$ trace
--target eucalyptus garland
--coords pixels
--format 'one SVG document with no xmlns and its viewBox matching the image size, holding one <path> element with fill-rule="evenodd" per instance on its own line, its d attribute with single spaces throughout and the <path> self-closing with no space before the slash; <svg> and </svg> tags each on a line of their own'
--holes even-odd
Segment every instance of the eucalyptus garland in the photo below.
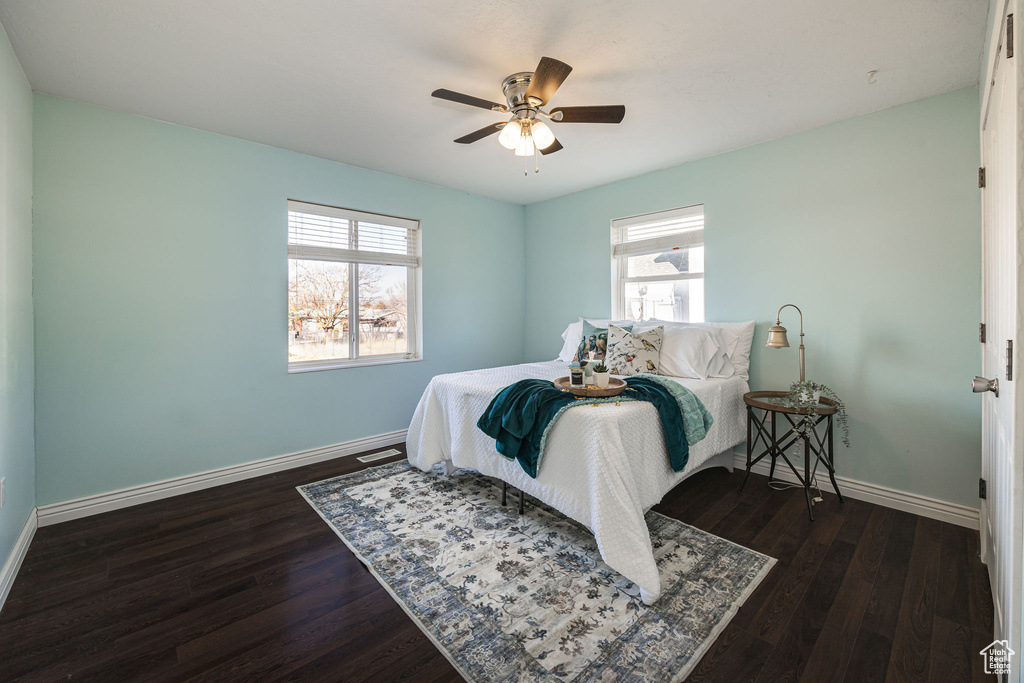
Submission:
<svg viewBox="0 0 1024 683">
<path fill-rule="evenodd" d="M 787 398 L 787 403 L 792 407 L 800 409 L 803 416 L 796 429 L 799 434 L 806 435 L 813 431 L 817 419 L 819 403 L 813 394 L 817 392 L 822 396 L 832 400 L 837 408 L 836 419 L 842 431 L 842 442 L 848 448 L 850 447 L 849 430 L 845 403 L 839 397 L 830 387 L 820 383 L 809 381 L 798 381 L 791 384 Z"/>
</svg>

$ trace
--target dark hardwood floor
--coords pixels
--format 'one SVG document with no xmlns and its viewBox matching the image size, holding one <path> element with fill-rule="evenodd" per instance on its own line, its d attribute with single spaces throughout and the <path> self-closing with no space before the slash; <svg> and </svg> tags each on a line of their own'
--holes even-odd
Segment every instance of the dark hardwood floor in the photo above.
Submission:
<svg viewBox="0 0 1024 683">
<path fill-rule="evenodd" d="M 299 485 L 366 467 L 349 457 L 40 529 L 0 616 L 0 681 L 38 681 L 234 681 L 461 681 L 451 666 L 293 488 Z M 992 605 L 986 572 L 979 561 L 977 532 L 854 500 L 841 505 L 831 493 L 816 509 L 817 522 L 808 521 L 802 490 L 770 491 L 764 477 L 753 475 L 743 494 L 737 492 L 741 474 L 715 470 L 696 475 L 674 490 L 656 510 L 777 558 L 779 562 L 690 675 L 689 682 L 788 681 L 982 681 L 980 650 L 991 641 Z"/>
</svg>

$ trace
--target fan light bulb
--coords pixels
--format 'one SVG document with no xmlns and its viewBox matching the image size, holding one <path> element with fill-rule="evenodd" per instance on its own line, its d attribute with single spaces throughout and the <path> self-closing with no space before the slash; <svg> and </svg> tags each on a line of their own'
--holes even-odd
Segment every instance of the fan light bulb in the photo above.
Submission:
<svg viewBox="0 0 1024 683">
<path fill-rule="evenodd" d="M 515 156 L 525 157 L 535 155 L 535 148 L 533 138 L 528 135 L 524 135 L 517 139 L 519 140 L 515 148 Z"/>
<path fill-rule="evenodd" d="M 521 139 L 521 124 L 517 118 L 514 118 L 507 123 L 498 136 L 498 140 L 501 145 L 507 149 L 517 149 Z"/>
<path fill-rule="evenodd" d="M 547 149 L 555 141 L 555 137 L 553 133 L 547 125 L 543 121 L 535 120 L 532 125 L 531 130 L 533 141 L 537 148 L 541 150 Z"/>
</svg>

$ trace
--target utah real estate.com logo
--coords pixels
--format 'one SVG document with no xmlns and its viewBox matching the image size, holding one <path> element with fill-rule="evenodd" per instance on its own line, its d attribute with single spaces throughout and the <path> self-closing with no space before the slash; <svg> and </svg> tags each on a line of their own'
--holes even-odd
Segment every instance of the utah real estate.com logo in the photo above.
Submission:
<svg viewBox="0 0 1024 683">
<path fill-rule="evenodd" d="M 1011 658 L 1016 653 L 1010 649 L 1007 640 L 997 640 L 992 643 L 979 652 L 984 659 L 984 673 L 1000 675 L 1003 674 L 1009 675 Z"/>
</svg>

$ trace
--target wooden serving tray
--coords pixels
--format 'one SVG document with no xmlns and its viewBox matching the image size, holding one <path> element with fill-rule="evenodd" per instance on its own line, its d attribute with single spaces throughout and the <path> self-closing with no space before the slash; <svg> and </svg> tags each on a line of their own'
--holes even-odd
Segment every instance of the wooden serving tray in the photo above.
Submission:
<svg viewBox="0 0 1024 683">
<path fill-rule="evenodd" d="M 607 388 L 599 388 L 595 385 L 587 385 L 583 387 L 570 385 L 570 377 L 566 376 L 554 380 L 554 386 L 559 389 L 569 392 L 577 396 L 594 398 L 615 396 L 620 394 L 626 389 L 627 385 L 625 381 L 611 376 Z"/>
</svg>

